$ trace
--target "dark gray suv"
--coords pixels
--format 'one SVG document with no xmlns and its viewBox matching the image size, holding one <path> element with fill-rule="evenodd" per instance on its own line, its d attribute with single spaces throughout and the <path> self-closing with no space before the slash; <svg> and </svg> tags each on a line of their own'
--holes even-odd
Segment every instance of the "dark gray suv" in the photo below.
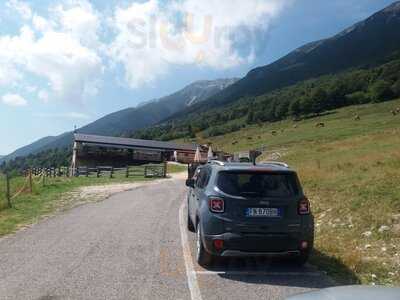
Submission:
<svg viewBox="0 0 400 300">
<path fill-rule="evenodd" d="M 273 162 L 255 165 L 248 163 L 228 163 L 213 161 L 198 168 L 193 178 L 187 180 L 187 185 L 190 189 L 188 196 L 188 230 L 197 232 L 197 260 L 200 265 L 207 266 L 220 257 L 269 256 L 273 257 L 278 256 L 290 257 L 294 262 L 301 265 L 306 262 L 313 246 L 314 234 L 314 223 L 310 208 L 310 203 L 303 193 L 297 174 L 284 163 Z"/>
</svg>

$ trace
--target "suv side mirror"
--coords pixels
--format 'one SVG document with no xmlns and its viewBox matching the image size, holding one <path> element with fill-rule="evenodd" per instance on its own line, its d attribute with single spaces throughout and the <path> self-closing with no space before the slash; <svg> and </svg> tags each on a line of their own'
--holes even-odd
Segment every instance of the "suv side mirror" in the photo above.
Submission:
<svg viewBox="0 0 400 300">
<path fill-rule="evenodd" d="M 189 187 L 194 188 L 195 184 L 195 180 L 193 179 L 187 179 L 186 182 L 186 186 Z"/>
</svg>

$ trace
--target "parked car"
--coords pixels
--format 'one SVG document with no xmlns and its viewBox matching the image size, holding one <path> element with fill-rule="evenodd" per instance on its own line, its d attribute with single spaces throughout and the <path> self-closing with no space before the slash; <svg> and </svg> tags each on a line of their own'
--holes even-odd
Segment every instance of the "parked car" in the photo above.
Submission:
<svg viewBox="0 0 400 300">
<path fill-rule="evenodd" d="M 314 221 L 311 213 L 309 201 L 304 194 L 296 172 L 283 163 L 274 162 L 255 165 L 248 163 L 229 163 L 213 161 L 196 169 L 194 178 L 188 179 L 186 184 L 189 188 L 188 199 L 188 230 L 196 232 L 197 256 L 197 261 L 200 265 L 208 266 L 221 257 L 268 256 L 283 256 L 288 257 L 299 265 L 305 264 L 313 247 L 314 235 Z"/>
</svg>

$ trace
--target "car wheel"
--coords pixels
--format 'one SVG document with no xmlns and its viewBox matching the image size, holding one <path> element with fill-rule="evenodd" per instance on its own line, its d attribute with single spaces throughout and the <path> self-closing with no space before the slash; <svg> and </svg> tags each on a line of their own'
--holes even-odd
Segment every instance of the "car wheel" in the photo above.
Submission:
<svg viewBox="0 0 400 300">
<path fill-rule="evenodd" d="M 292 260 L 294 264 L 300 267 L 305 265 L 309 259 L 310 253 L 309 251 L 302 251 L 299 256 L 296 257 Z"/>
<path fill-rule="evenodd" d="M 196 255 L 196 259 L 199 265 L 206 267 L 211 266 L 213 262 L 213 256 L 206 251 L 203 245 L 201 231 L 199 223 L 197 226 L 196 239 L 196 251 L 197 249 Z"/>
<path fill-rule="evenodd" d="M 190 217 L 189 211 L 189 207 L 188 206 L 187 222 L 187 227 L 190 232 L 195 232 L 195 228 L 193 223 Z"/>
</svg>

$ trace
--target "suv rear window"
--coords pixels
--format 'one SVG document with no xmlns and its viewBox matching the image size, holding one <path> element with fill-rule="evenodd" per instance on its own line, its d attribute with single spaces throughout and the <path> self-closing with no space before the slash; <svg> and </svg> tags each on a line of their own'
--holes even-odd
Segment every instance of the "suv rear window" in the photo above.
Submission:
<svg viewBox="0 0 400 300">
<path fill-rule="evenodd" d="M 294 173 L 273 173 L 247 172 L 223 171 L 219 173 L 217 184 L 218 188 L 225 193 L 236 196 L 253 197 L 290 197 L 298 194 L 299 190 L 297 178 Z"/>
</svg>

